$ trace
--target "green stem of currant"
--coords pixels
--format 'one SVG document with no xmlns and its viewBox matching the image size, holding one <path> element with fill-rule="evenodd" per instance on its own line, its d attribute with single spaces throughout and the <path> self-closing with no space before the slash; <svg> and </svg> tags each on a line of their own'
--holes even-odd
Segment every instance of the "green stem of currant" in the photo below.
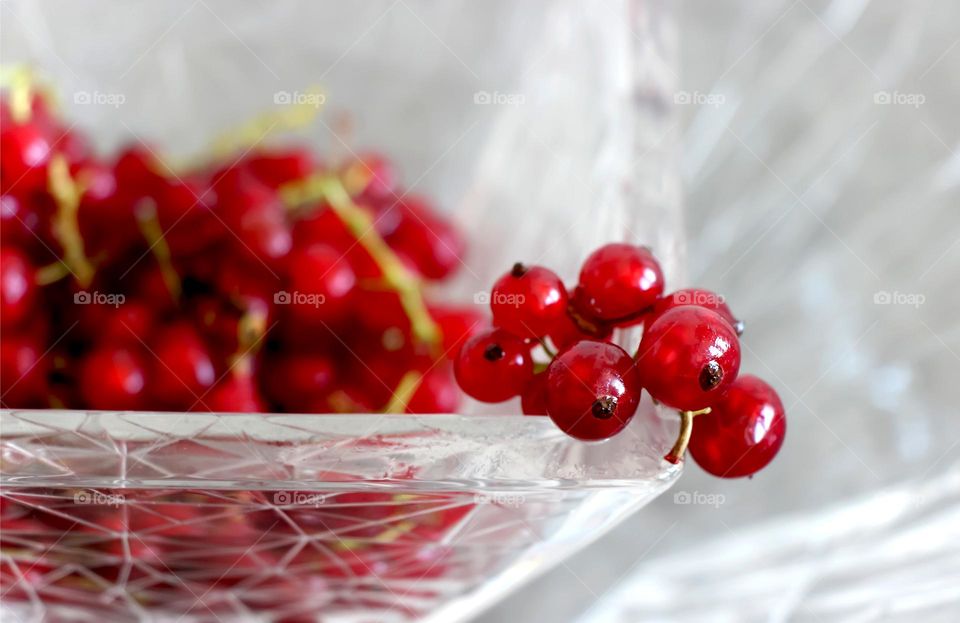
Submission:
<svg viewBox="0 0 960 623">
<path fill-rule="evenodd" d="M 423 375 L 417 371 L 408 371 L 401 379 L 390 401 L 384 409 L 384 413 L 405 413 L 408 404 L 422 381 Z"/>
<path fill-rule="evenodd" d="M 144 201 L 136 209 L 135 214 L 138 226 L 160 268 L 162 278 L 173 299 L 179 301 L 182 290 L 182 286 L 179 275 L 172 263 L 170 250 L 165 238 L 163 230 L 158 219 L 155 204 L 151 201 Z"/>
<path fill-rule="evenodd" d="M 439 348 L 441 337 L 440 328 L 429 314 L 422 295 L 422 285 L 420 279 L 409 270 L 374 229 L 374 223 L 369 213 L 356 205 L 340 179 L 331 175 L 321 175 L 305 180 L 297 185 L 281 189 L 281 196 L 288 205 L 302 205 L 321 198 L 326 199 L 331 208 L 346 226 L 357 241 L 372 257 L 383 273 L 383 281 L 387 288 L 397 293 L 403 308 L 410 321 L 414 339 L 434 350 Z"/>
<path fill-rule="evenodd" d="M 52 231 L 63 249 L 63 261 L 75 276 L 81 287 L 88 287 L 93 280 L 95 269 L 85 254 L 83 238 L 80 233 L 79 224 L 77 215 L 84 189 L 74 180 L 65 157 L 56 153 L 48 166 L 48 188 L 56 203 L 56 211 L 52 220 Z"/>
<path fill-rule="evenodd" d="M 707 414 L 711 412 L 711 408 L 707 408 L 695 411 L 679 411 L 680 419 L 680 428 L 677 439 L 673 446 L 664 459 L 673 464 L 678 464 L 682 459 L 689 444 L 693 428 L 693 418 L 698 415 Z"/>
</svg>

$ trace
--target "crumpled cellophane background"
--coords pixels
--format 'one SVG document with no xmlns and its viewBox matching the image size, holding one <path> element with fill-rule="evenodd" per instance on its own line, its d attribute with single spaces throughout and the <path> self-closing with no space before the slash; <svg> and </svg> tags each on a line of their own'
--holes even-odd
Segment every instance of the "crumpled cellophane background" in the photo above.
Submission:
<svg viewBox="0 0 960 623">
<path fill-rule="evenodd" d="M 675 488 L 591 547 L 504 601 L 479 620 L 492 621 L 835 621 L 960 620 L 960 528 L 957 472 L 960 459 L 958 280 L 960 267 L 960 5 L 950 0 L 775 0 L 690 0 L 676 5 L 674 16 L 681 54 L 672 101 L 679 114 L 658 138 L 680 132 L 690 282 L 719 290 L 747 323 L 744 369 L 766 377 L 782 394 L 790 416 L 787 442 L 775 464 L 751 480 L 717 481 L 691 466 Z M 151 93 L 118 110 L 76 107 L 86 125 L 129 135 L 114 119 L 184 119 L 182 127 L 130 126 L 185 153 L 203 146 L 190 127 L 226 127 L 270 104 L 271 89 L 247 98 L 234 85 L 253 76 L 288 92 L 306 86 L 285 68 L 307 50 L 336 46 L 338 38 L 324 39 L 324 23 L 296 23 L 296 4 L 267 4 L 220 24 L 226 3 L 158 4 L 151 18 L 142 5 L 98 4 L 89 10 L 67 4 L 1 6 L 6 51 L 20 44 L 71 90 L 90 89 L 75 73 L 123 76 L 128 93 Z M 355 9 L 349 40 L 362 40 L 349 54 L 374 61 L 360 77 L 385 86 L 374 95 L 402 107 L 403 126 L 378 127 L 375 115 L 353 129 L 355 143 L 392 148 L 424 136 L 422 149 L 407 153 L 408 172 L 444 199 L 452 198 L 488 124 L 433 117 L 429 94 L 410 93 L 403 80 L 429 80 L 432 67 L 381 56 L 365 33 L 391 5 L 378 2 Z M 436 31 L 466 16 L 459 2 L 430 16 L 420 42 L 430 57 L 451 63 L 484 45 L 475 38 L 437 40 Z M 162 69 L 193 63 L 165 41 L 178 36 L 209 52 L 203 63 L 220 67 L 217 80 L 189 84 Z M 517 45 L 538 30 L 535 14 L 544 7 L 523 4 L 512 21 L 497 25 L 474 15 L 476 33 L 501 27 Z M 291 27 L 289 49 L 271 54 L 250 41 L 272 16 Z M 513 87 L 461 72 L 462 83 L 433 83 L 433 87 L 470 94 Z M 576 60 L 562 24 L 548 22 L 564 45 L 544 48 L 534 64 Z M 344 61 L 322 78 L 331 97 L 357 79 L 357 64 Z M 614 33 L 618 20 L 606 17 L 621 4 L 584 2 L 583 12 Z M 219 89 L 225 94 L 219 107 L 192 109 L 187 94 Z M 401 1 L 385 20 L 415 20 L 427 7 Z M 486 79 L 510 55 L 491 48 L 487 64 L 473 66 Z M 428 127 L 459 128 L 456 143 L 434 141 Z M 144 57 L 116 58 L 107 53 L 119 38 Z M 316 135 L 342 150 L 327 130 L 348 131 L 326 116 Z M 103 55 L 70 53 L 102 36 Z M 548 261 L 576 261 L 555 247 Z M 400 66 L 421 68 L 416 76 L 396 72 Z M 50 41 L 73 29 L 78 39 Z M 181 92 L 158 93 L 155 81 Z M 651 3 L 638 0 L 628 3 L 640 12 Z"/>
<path fill-rule="evenodd" d="M 676 487 L 607 536 L 480 619 L 622 623 L 646 621 L 960 621 L 960 415 L 958 411 L 960 236 L 960 4 L 948 1 L 861 0 L 750 2 L 684 1 L 677 13 L 681 52 L 680 90 L 675 99 L 682 116 L 682 156 L 691 280 L 719 290 L 746 321 L 744 369 L 768 378 L 781 393 L 788 411 L 788 436 L 779 459 L 752 480 L 718 481 L 690 465 Z"/>
</svg>

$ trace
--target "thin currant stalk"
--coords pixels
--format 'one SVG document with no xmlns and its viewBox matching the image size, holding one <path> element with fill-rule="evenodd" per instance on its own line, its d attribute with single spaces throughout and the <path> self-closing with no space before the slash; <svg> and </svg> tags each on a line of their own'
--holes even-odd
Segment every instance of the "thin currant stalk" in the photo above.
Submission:
<svg viewBox="0 0 960 623">
<path fill-rule="evenodd" d="M 370 255 L 383 273 L 383 282 L 386 287 L 398 294 L 402 306 L 410 321 L 412 334 L 417 341 L 435 350 L 439 347 L 441 336 L 439 327 L 430 315 L 423 298 L 421 280 L 408 269 L 384 240 L 373 229 L 374 222 L 369 214 L 354 202 L 338 176 L 321 174 L 282 188 L 281 195 L 287 205 L 296 206 L 321 199 L 326 199 L 330 207 L 345 225 L 357 241 Z"/>
<path fill-rule="evenodd" d="M 48 188 L 56 204 L 56 211 L 53 217 L 52 228 L 55 236 L 62 246 L 64 255 L 63 261 L 74 275 L 81 287 L 88 287 L 92 282 L 95 272 L 94 266 L 85 254 L 83 238 L 80 233 L 78 217 L 78 212 L 84 189 L 71 176 L 66 158 L 61 154 L 55 154 L 48 165 Z"/>
<path fill-rule="evenodd" d="M 171 253 L 158 218 L 155 204 L 150 200 L 141 203 L 136 210 L 136 218 L 138 226 L 152 253 L 157 261 L 160 268 L 162 278 L 168 290 L 175 301 L 179 301 L 182 289 L 180 278 L 172 263 Z"/>
<path fill-rule="evenodd" d="M 695 416 L 707 414 L 711 413 L 711 408 L 709 407 L 703 409 L 694 411 L 679 411 L 680 419 L 680 428 L 677 439 L 673 446 L 664 459 L 673 464 L 678 464 L 682 459 L 689 444 L 693 428 L 693 420 Z"/>
</svg>

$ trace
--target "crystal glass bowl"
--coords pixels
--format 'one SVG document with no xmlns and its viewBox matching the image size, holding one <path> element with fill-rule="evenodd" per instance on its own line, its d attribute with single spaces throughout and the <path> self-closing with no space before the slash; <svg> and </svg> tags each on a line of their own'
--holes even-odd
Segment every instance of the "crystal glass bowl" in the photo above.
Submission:
<svg viewBox="0 0 960 623">
<path fill-rule="evenodd" d="M 450 619 L 467 615 L 586 544 L 668 487 L 680 472 L 660 459 L 675 433 L 676 425 L 646 402 L 627 430 L 603 444 L 585 444 L 564 436 L 547 419 L 516 416 L 293 415 L 48 411 L 6 411 L 2 413 L 3 501 L 3 608 L 25 619 L 95 620 L 107 613 L 119 620 L 150 615 L 192 621 L 241 620 L 338 620 L 351 614 L 363 620 Z"/>
</svg>

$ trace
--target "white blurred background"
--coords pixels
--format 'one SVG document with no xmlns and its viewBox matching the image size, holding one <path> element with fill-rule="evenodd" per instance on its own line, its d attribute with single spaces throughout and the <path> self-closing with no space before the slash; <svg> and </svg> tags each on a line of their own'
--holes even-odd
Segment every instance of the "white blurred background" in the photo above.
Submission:
<svg viewBox="0 0 960 623">
<path fill-rule="evenodd" d="M 949 0 L 687 1 L 676 6 L 681 68 L 675 102 L 679 109 L 691 283 L 719 290 L 747 323 L 744 368 L 770 379 L 788 406 L 788 434 L 780 457 L 752 480 L 720 481 L 690 465 L 673 492 L 700 493 L 701 504 L 678 504 L 669 492 L 578 555 L 499 605 L 479 621 L 676 621 L 876 621 L 960 621 L 960 409 L 960 320 L 960 4 Z"/>
</svg>

